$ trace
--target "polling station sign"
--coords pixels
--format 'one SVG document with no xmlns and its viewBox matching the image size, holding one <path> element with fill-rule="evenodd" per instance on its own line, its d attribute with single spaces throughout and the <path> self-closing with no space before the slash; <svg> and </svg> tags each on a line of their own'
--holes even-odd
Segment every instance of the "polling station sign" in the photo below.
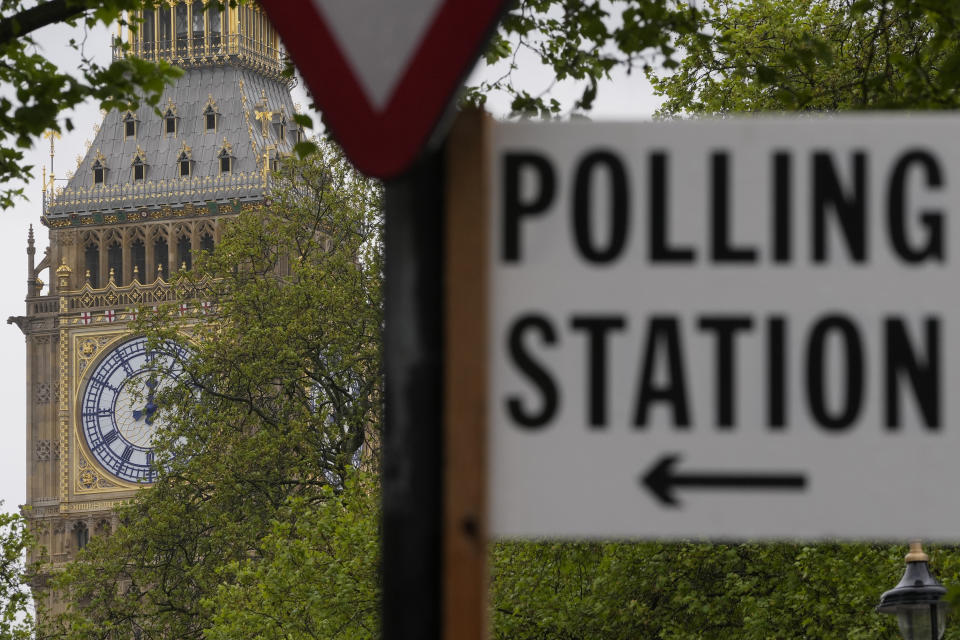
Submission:
<svg viewBox="0 0 960 640">
<path fill-rule="evenodd" d="M 893 114 L 840 117 L 780 117 L 635 123 L 496 123 L 491 129 L 486 169 L 489 176 L 489 341 L 488 412 L 490 533 L 495 537 L 604 538 L 951 538 L 960 530 L 960 509 L 955 508 L 960 466 L 960 118 L 950 115 Z"/>
</svg>

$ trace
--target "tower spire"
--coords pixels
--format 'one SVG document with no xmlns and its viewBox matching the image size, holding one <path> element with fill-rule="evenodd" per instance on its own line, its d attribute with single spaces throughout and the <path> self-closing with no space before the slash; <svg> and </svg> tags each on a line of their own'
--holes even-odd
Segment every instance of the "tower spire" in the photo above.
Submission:
<svg viewBox="0 0 960 640">
<path fill-rule="evenodd" d="M 35 254 L 36 252 L 33 226 L 30 223 L 29 227 L 26 252 L 28 257 L 27 295 L 27 297 L 33 297 L 38 295 L 35 268 Z"/>
<path fill-rule="evenodd" d="M 50 143 L 50 168 L 49 175 L 51 196 L 52 196 L 54 181 L 54 167 L 55 145 L 55 139 L 59 139 L 61 136 L 59 132 L 52 129 L 50 129 L 43 133 L 43 137 L 49 139 Z"/>
</svg>

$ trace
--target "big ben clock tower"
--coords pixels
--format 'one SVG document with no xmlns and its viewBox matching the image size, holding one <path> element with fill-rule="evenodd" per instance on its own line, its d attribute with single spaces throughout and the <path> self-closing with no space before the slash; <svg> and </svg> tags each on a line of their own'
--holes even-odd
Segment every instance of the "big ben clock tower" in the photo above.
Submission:
<svg viewBox="0 0 960 640">
<path fill-rule="evenodd" d="M 165 93 L 157 111 L 148 106 L 106 114 L 85 157 L 63 189 L 46 189 L 41 220 L 50 233 L 47 255 L 36 261 L 33 230 L 29 229 L 26 314 L 12 319 L 26 336 L 27 424 L 27 496 L 24 510 L 44 549 L 34 557 L 54 572 L 94 536 L 107 534 L 116 525 L 112 508 L 153 482 L 151 438 L 157 426 L 153 393 L 178 373 L 169 363 L 146 352 L 145 340 L 126 329 L 139 308 L 172 301 L 182 306 L 210 304 L 208 293 L 201 284 L 188 290 L 170 285 L 179 269 L 190 269 L 194 253 L 214 248 L 228 218 L 263 201 L 278 156 L 289 153 L 299 136 L 288 79 L 284 77 L 278 36 L 255 3 L 219 11 L 202 0 L 160 0 L 142 11 L 139 30 L 125 34 L 130 50 L 114 54 L 169 60 L 186 71 Z M 56 613 L 63 605 L 47 593 L 47 609 Z M 131 393 L 134 384 L 148 393 Z"/>
</svg>

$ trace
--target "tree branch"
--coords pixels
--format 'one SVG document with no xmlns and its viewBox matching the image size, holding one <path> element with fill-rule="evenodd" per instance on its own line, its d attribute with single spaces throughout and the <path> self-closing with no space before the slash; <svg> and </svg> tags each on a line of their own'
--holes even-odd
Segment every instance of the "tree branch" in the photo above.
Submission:
<svg viewBox="0 0 960 640">
<path fill-rule="evenodd" d="M 14 40 L 45 26 L 77 18 L 90 10 L 89 3 L 75 0 L 50 0 L 3 18 L 0 22 L 0 46 L 5 45 Z"/>
</svg>

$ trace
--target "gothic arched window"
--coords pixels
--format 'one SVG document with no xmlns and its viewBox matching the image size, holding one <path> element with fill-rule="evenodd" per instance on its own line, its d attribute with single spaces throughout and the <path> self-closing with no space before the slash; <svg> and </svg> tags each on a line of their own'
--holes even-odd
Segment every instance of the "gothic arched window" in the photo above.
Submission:
<svg viewBox="0 0 960 640">
<path fill-rule="evenodd" d="M 146 261 L 145 258 L 145 246 L 142 239 L 136 239 L 130 244 L 132 263 L 132 267 L 134 271 L 134 279 L 141 283 L 145 282 Z"/>
<path fill-rule="evenodd" d="M 176 253 L 177 268 L 189 270 L 192 268 L 192 259 L 191 242 L 189 237 L 183 236 L 177 239 Z"/>
<path fill-rule="evenodd" d="M 200 249 L 207 253 L 212 253 L 214 249 L 214 240 L 212 235 L 208 232 L 203 234 L 200 239 Z"/>
<path fill-rule="evenodd" d="M 90 243 L 85 247 L 84 254 L 84 261 L 86 273 L 89 274 L 89 280 L 92 287 L 98 287 L 99 281 L 99 259 L 100 253 L 98 244 Z"/>
<path fill-rule="evenodd" d="M 145 282 L 152 282 L 154 278 L 169 278 L 169 268 L 168 261 L 169 251 L 167 239 L 159 236 L 154 242 L 154 257 L 156 265 L 156 273 L 145 277 Z"/>
<path fill-rule="evenodd" d="M 113 273 L 114 281 L 116 285 L 123 285 L 122 264 L 122 248 L 119 242 L 114 241 L 107 249 L 108 273 Z"/>
<path fill-rule="evenodd" d="M 83 522 L 77 522 L 73 528 L 73 532 L 74 540 L 76 544 L 77 550 L 81 550 L 87 546 L 90 536 L 88 526 Z"/>
</svg>

